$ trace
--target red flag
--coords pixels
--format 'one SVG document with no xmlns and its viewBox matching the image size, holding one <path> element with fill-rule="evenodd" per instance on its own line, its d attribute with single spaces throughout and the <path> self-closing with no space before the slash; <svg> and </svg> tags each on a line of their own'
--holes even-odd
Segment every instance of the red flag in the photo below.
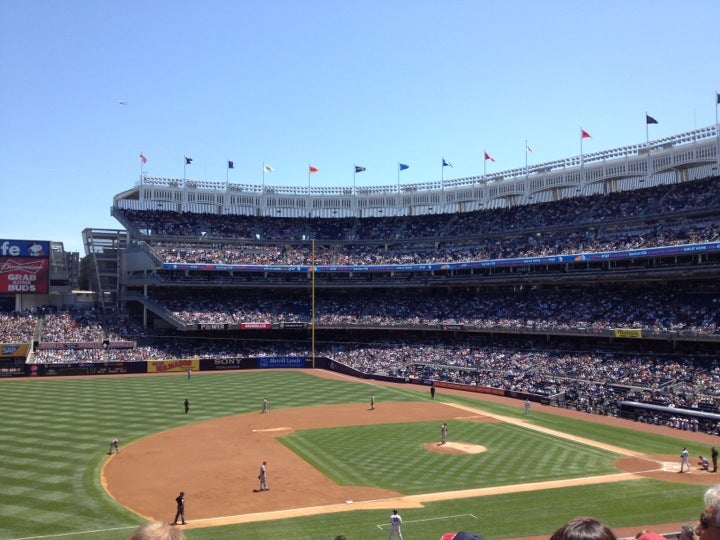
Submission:
<svg viewBox="0 0 720 540">
<path fill-rule="evenodd" d="M 587 138 L 591 138 L 591 135 L 583 129 L 581 129 L 581 139 Z"/>
<path fill-rule="evenodd" d="M 486 152 L 484 154 L 484 159 L 486 160 L 490 160 L 494 162 L 495 162 L 495 159 L 492 157 Z"/>
<path fill-rule="evenodd" d="M 316 167 L 311 165 L 309 165 L 309 173 L 315 173 L 319 171 L 320 170 Z"/>
<path fill-rule="evenodd" d="M 147 158 L 141 153 L 139 157 L 140 157 L 140 159 L 143 164 L 147 162 Z"/>
</svg>

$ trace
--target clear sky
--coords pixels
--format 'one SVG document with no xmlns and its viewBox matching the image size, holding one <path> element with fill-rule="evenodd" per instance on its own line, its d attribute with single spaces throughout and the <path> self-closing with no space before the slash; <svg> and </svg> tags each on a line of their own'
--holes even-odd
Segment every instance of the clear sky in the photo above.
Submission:
<svg viewBox="0 0 720 540">
<path fill-rule="evenodd" d="M 354 164 L 367 168 L 356 176 L 357 186 L 397 184 L 399 161 L 410 166 L 400 174 L 401 183 L 457 178 L 525 166 L 525 140 L 531 148 L 530 165 L 579 155 L 581 127 L 593 137 L 582 142 L 584 154 L 646 141 L 645 112 L 659 121 L 650 127 L 650 138 L 660 138 L 715 124 L 715 92 L 720 90 L 720 17 L 716 0 L 559 1 L 419 0 L 164 0 L 111 2 L 103 0 L 0 0 L 0 180 L 3 208 L 0 217 L 0 238 L 63 241 L 67 250 L 83 252 L 81 232 L 85 227 L 120 228 L 110 214 L 113 196 L 138 182 L 141 152 L 147 157 L 146 174 L 182 179 L 184 156 L 193 157 L 186 178 L 261 184 L 263 162 L 275 169 L 264 178 L 267 185 L 306 186 L 310 163 L 320 170 L 311 176 L 313 185 L 352 186 Z M 442 171 L 442 157 L 454 165 Z M 496 160 L 484 164 L 483 151 Z"/>
</svg>

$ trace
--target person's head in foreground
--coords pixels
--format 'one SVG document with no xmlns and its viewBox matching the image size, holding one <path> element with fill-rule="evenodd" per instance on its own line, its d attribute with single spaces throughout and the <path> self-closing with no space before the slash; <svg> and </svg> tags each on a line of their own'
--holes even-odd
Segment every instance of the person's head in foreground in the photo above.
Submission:
<svg viewBox="0 0 720 540">
<path fill-rule="evenodd" d="M 569 521 L 556 531 L 552 535 L 550 540 L 617 540 L 612 530 L 595 518 L 589 517 L 578 517 Z"/>
<path fill-rule="evenodd" d="M 125 540 L 188 540 L 181 530 L 165 522 L 151 522 L 143 525 L 134 530 Z"/>
<path fill-rule="evenodd" d="M 704 495 L 704 511 L 700 514 L 699 523 L 696 532 L 701 540 L 711 540 L 720 539 L 720 485 L 716 485 L 709 488 Z"/>
</svg>

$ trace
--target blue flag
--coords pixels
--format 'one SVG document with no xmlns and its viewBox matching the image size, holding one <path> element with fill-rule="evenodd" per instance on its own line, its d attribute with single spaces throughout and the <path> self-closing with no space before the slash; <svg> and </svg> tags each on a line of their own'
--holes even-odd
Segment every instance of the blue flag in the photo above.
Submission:
<svg viewBox="0 0 720 540">
<path fill-rule="evenodd" d="M 399 171 L 401 171 L 405 170 L 409 168 L 409 165 L 405 164 L 399 163 Z"/>
<path fill-rule="evenodd" d="M 658 124 L 658 121 L 654 118 L 646 114 L 646 123 L 649 124 Z"/>
<path fill-rule="evenodd" d="M 453 167 L 453 165 L 444 158 L 442 160 L 442 167 L 448 166 Z"/>
</svg>

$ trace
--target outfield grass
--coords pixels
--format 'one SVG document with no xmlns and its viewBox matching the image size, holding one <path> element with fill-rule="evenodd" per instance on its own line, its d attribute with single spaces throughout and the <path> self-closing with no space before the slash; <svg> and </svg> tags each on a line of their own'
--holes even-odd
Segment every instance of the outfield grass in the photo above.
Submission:
<svg viewBox="0 0 720 540">
<path fill-rule="evenodd" d="M 368 387 L 367 382 L 346 382 L 317 378 L 297 370 L 200 374 L 188 381 L 184 375 L 9 380 L 0 382 L 0 539 L 71 538 L 94 540 L 119 540 L 143 520 L 116 504 L 103 490 L 98 477 L 111 439 L 118 436 L 122 445 L 158 431 L 222 416 L 259 411 L 264 394 L 270 397 L 270 409 L 367 401 L 371 390 L 379 402 L 428 400 L 427 389 Z M 451 438 L 486 445 L 488 452 L 474 455 L 435 454 L 421 449 L 430 432 L 436 438 L 438 425 L 422 422 L 392 426 L 382 425 L 300 431 L 281 440 L 339 483 L 376 486 L 411 494 L 526 482 L 613 472 L 613 454 L 510 425 L 454 420 L 450 422 Z M 482 533 L 488 539 L 547 534 L 574 515 L 593 514 L 613 527 L 693 520 L 701 510 L 703 486 L 642 480 L 637 481 L 431 503 L 420 509 L 402 510 L 405 536 L 414 540 L 437 540 L 444 531 L 464 529 Z M 320 540 L 344 533 L 349 540 L 386 538 L 388 511 L 360 511 L 186 531 L 189 540 L 219 540 L 245 538 L 273 538 Z M 676 455 L 678 448 L 687 444 L 692 456 L 707 452 L 705 447 L 680 440 L 535 412 L 523 419 L 543 426 L 646 453 Z M 470 396 L 454 397 L 442 394 L 435 399 L 458 402 L 508 416 L 523 416 L 521 408 L 482 402 Z M 183 415 L 183 399 L 191 401 L 191 415 Z"/>
</svg>

